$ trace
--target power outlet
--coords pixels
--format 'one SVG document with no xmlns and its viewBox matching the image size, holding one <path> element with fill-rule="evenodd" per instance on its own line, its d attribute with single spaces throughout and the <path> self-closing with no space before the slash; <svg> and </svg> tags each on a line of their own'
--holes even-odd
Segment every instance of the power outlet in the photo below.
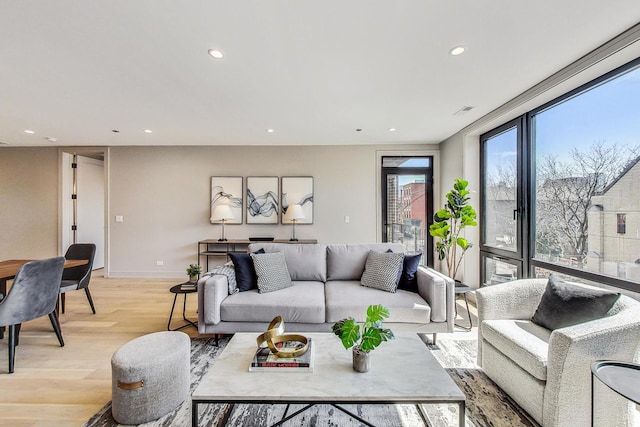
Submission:
<svg viewBox="0 0 640 427">
<path fill-rule="evenodd" d="M 165 263 L 161 260 L 157 260 L 159 261 L 156 261 L 156 266 L 163 266 L 164 264 Z"/>
</svg>

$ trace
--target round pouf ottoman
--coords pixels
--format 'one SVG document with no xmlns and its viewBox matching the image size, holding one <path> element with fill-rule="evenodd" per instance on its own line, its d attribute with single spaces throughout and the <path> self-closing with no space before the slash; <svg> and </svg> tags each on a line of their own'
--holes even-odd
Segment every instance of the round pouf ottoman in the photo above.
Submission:
<svg viewBox="0 0 640 427">
<path fill-rule="evenodd" d="M 130 341 L 115 352 L 111 360 L 112 372 L 112 413 L 114 420 L 121 424 L 139 424 L 158 419 L 176 408 L 189 396 L 190 380 L 190 339 L 186 333 L 169 331 L 149 334 Z"/>
</svg>

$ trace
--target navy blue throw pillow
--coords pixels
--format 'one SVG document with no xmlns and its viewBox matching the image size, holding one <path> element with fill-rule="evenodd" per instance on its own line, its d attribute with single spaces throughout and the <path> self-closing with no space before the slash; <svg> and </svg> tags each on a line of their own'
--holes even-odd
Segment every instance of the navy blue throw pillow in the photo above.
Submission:
<svg viewBox="0 0 640 427">
<path fill-rule="evenodd" d="M 404 254 L 403 268 L 399 275 L 399 280 L 397 289 L 405 290 L 417 293 L 418 292 L 417 279 L 417 270 L 420 264 L 422 253 L 412 255 Z M 390 248 L 385 252 L 389 253 L 393 252 Z"/>
<path fill-rule="evenodd" d="M 405 254 L 404 258 L 402 274 L 397 288 L 413 292 L 418 292 L 417 278 L 417 271 L 421 260 L 422 254 L 409 255 Z"/>
<path fill-rule="evenodd" d="M 228 253 L 234 266 L 237 286 L 240 292 L 247 291 L 253 289 L 257 289 L 257 277 L 252 258 L 249 253 Z M 264 249 L 260 249 L 253 254 L 265 253 Z"/>
</svg>

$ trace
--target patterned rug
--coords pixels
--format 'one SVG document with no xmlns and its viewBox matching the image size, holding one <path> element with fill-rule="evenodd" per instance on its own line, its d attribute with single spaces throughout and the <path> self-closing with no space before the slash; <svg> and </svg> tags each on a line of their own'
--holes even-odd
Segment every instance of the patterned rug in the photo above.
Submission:
<svg viewBox="0 0 640 427">
<path fill-rule="evenodd" d="M 475 333 L 439 334 L 437 347 L 430 345 L 424 351 L 431 351 L 466 395 L 466 427 L 537 426 L 534 422 L 513 402 L 475 365 L 476 346 Z M 347 409 L 373 424 L 380 426 L 417 427 L 423 426 L 444 427 L 457 425 L 457 405 L 423 405 L 427 418 L 427 423 L 414 405 L 359 405 L 342 405 Z M 270 425 L 280 420 L 287 405 L 259 404 L 225 405 L 202 405 L 199 414 L 201 426 L 217 426 L 230 410 L 227 426 L 240 427 L 254 427 Z M 358 427 L 364 425 L 329 405 L 317 405 L 284 424 L 285 427 L 311 426 Z M 191 352 L 191 392 L 196 386 L 228 342 L 229 338 L 223 338 L 217 348 L 213 344 L 213 339 L 192 339 Z M 187 427 L 191 425 L 191 400 L 186 400 L 179 408 L 156 421 L 142 424 L 146 427 Z M 84 427 L 111 427 L 120 426 L 111 416 L 110 402 L 85 423 Z M 290 414 L 303 405 L 290 405 Z"/>
</svg>

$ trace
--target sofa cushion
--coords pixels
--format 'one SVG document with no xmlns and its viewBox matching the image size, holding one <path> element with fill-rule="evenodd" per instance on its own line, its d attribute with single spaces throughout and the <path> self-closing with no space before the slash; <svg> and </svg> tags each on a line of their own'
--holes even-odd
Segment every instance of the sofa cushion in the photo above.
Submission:
<svg viewBox="0 0 640 427">
<path fill-rule="evenodd" d="M 260 294 L 257 289 L 230 295 L 222 301 L 220 317 L 222 321 L 250 322 L 270 322 L 274 317 L 281 315 L 285 322 L 314 323 L 325 323 L 325 303 L 324 286 L 323 282 L 305 281 L 294 281 L 293 286 L 274 292 Z"/>
<path fill-rule="evenodd" d="M 230 257 L 234 267 L 236 278 L 237 289 L 242 292 L 257 288 L 257 279 L 254 266 L 250 254 L 246 253 L 229 253 L 229 257 Z M 264 251 L 258 251 L 255 253 L 264 253 Z"/>
<path fill-rule="evenodd" d="M 600 289 L 590 288 L 565 282 L 557 274 L 551 274 L 537 309 L 532 318 L 532 322 L 551 330 L 561 328 L 605 317 L 621 295 L 620 294 Z"/>
<path fill-rule="evenodd" d="M 333 244 L 327 246 L 327 280 L 360 280 L 362 276 L 369 251 L 372 250 L 379 252 L 386 252 L 389 248 L 394 252 L 403 252 L 404 248 L 402 244 L 396 243 L 376 243 L 372 244 Z"/>
<path fill-rule="evenodd" d="M 505 320 L 485 320 L 482 324 L 482 338 L 531 375 L 539 380 L 546 381 L 547 375 L 547 363 L 549 342 L 551 331 L 527 320 L 517 320 L 507 319 Z"/>
<path fill-rule="evenodd" d="M 358 280 L 352 281 L 330 281 L 325 284 L 326 314 L 326 321 L 333 323 L 347 317 L 352 317 L 362 323 L 366 316 L 366 308 L 370 305 L 381 304 L 390 309 L 390 317 L 384 322 L 396 322 L 425 324 L 430 322 L 431 314 L 431 308 L 418 294 L 402 290 L 392 293 L 361 286 Z"/>
<path fill-rule="evenodd" d="M 360 282 L 362 286 L 382 290 L 389 292 L 395 293 L 403 266 L 404 254 L 400 253 L 382 253 L 370 250 L 365 264 L 365 268 Z"/>
<path fill-rule="evenodd" d="M 292 282 L 288 271 L 286 261 L 284 256 L 280 251 L 275 253 L 251 254 L 257 278 L 257 286 L 260 293 L 264 293 L 276 291 L 292 286 Z"/>
<path fill-rule="evenodd" d="M 254 251 L 262 248 L 266 253 L 277 252 L 281 252 L 284 254 L 291 279 L 296 280 L 326 281 L 326 245 L 314 244 L 262 243 L 253 243 L 249 245 L 249 251 Z"/>
</svg>

